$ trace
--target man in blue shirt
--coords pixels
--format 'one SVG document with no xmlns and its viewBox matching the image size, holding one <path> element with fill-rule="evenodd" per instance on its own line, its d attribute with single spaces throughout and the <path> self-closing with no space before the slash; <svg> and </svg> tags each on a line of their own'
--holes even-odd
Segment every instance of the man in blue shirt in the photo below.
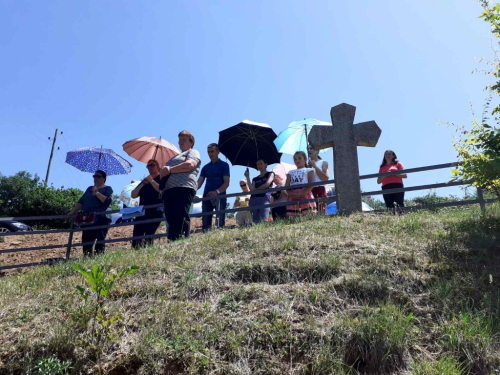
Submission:
<svg viewBox="0 0 500 375">
<path fill-rule="evenodd" d="M 217 143 L 212 143 L 208 145 L 207 150 L 210 162 L 204 166 L 201 170 L 198 181 L 198 189 L 200 189 L 206 179 L 206 182 L 203 197 L 215 197 L 221 194 L 225 194 L 230 182 L 230 177 L 229 164 L 219 159 L 219 149 Z M 215 199 L 202 202 L 202 213 L 211 212 L 217 209 Z M 206 231 L 212 227 L 212 215 L 206 215 L 202 217 L 202 230 Z M 220 214 L 218 217 L 218 227 L 224 227 L 225 223 L 225 214 Z M 219 204 L 220 210 L 226 209 L 227 198 L 223 198 L 219 199 L 220 205 Z"/>
</svg>

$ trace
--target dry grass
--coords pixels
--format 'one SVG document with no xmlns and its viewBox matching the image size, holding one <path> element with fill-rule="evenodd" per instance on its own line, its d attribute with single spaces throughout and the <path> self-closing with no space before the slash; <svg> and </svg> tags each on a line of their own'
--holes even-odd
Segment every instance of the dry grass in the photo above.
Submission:
<svg viewBox="0 0 500 375">
<path fill-rule="evenodd" d="M 37 364 L 41 359 L 54 358 L 60 361 L 70 361 L 73 373 L 142 374 L 177 374 L 184 373 L 225 374 L 348 374 L 352 373 L 393 374 L 486 374 L 500 370 L 499 332 L 500 228 L 500 209 L 499 205 L 490 207 L 484 216 L 476 209 L 449 210 L 436 213 L 421 212 L 400 216 L 371 216 L 361 215 L 308 219 L 293 223 L 273 223 L 246 229 L 222 230 L 164 246 L 138 251 L 129 250 L 112 252 L 80 264 L 87 266 L 100 264 L 117 271 L 135 264 L 140 270 L 115 286 L 104 306 L 110 316 L 123 316 L 111 326 L 112 338 L 106 337 L 97 348 L 88 343 L 92 320 L 91 303 L 83 303 L 74 286 L 84 284 L 82 277 L 73 270 L 71 263 L 37 269 L 27 274 L 0 279 L 0 373 L 38 373 Z"/>
</svg>

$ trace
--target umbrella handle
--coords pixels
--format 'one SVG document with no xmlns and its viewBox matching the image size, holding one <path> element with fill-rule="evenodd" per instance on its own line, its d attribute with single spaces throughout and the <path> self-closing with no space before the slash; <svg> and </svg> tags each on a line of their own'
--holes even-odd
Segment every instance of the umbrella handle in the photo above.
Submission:
<svg viewBox="0 0 500 375">
<path fill-rule="evenodd" d="M 307 155 L 309 158 L 308 147 L 308 139 L 307 128 L 307 124 L 304 124 L 305 135 L 306 141 L 306 149 Z"/>
<path fill-rule="evenodd" d="M 100 169 L 100 164 L 102 156 L 102 144 L 101 147 L 99 155 L 98 165 L 97 169 Z"/>
</svg>

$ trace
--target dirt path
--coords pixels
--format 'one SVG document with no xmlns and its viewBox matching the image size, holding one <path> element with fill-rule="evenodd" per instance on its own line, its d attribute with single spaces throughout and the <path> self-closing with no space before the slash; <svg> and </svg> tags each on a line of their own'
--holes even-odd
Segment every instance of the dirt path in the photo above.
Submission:
<svg viewBox="0 0 500 375">
<path fill-rule="evenodd" d="M 66 245 L 68 241 L 68 233 L 49 233 L 49 234 L 14 236 L 5 237 L 5 242 L 0 244 L 0 250 L 55 245 Z M 64 258 L 66 253 L 66 248 L 58 249 L 30 251 L 0 254 L 0 266 L 34 263 L 53 258 Z M 107 239 L 114 239 L 132 237 L 133 226 L 109 228 Z M 130 242 L 118 242 L 105 245 L 107 251 L 120 248 L 130 247 Z M 197 235 L 202 226 L 200 217 L 191 219 L 191 230 Z M 73 247 L 71 251 L 71 258 L 82 257 L 82 252 L 81 247 L 77 248 Z M 75 232 L 73 239 L 73 243 L 81 243 L 81 232 Z M 235 225 L 235 219 L 229 217 L 226 221 L 226 226 L 231 227 Z M 9 274 L 17 272 L 25 272 L 28 268 L 25 269 L 7 270 Z M 165 225 L 159 228 L 158 233 L 165 233 Z M 155 240 L 161 243 L 167 243 L 166 239 L 163 238 Z M 0 277 L 2 273 L 0 270 Z"/>
</svg>

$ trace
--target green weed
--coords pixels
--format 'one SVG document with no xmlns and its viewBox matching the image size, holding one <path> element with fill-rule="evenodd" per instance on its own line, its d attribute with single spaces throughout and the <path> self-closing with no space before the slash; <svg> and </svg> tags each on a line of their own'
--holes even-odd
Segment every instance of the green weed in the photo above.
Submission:
<svg viewBox="0 0 500 375">
<path fill-rule="evenodd" d="M 68 374 L 71 368 L 71 361 L 62 361 L 55 357 L 50 357 L 48 358 L 43 358 L 38 361 L 35 367 L 37 374 L 44 375 L 64 375 Z"/>
<path fill-rule="evenodd" d="M 466 373 L 463 365 L 458 362 L 456 358 L 452 357 L 444 357 L 437 361 L 426 362 L 422 361 L 416 362 L 411 365 L 414 375 L 463 375 Z"/>
<path fill-rule="evenodd" d="M 74 270 L 80 273 L 91 287 L 87 289 L 80 286 L 75 286 L 78 292 L 85 302 L 89 302 L 89 297 L 94 296 L 91 306 L 92 314 L 89 316 L 92 322 L 90 344 L 97 349 L 104 334 L 110 339 L 114 339 L 114 335 L 110 329 L 111 325 L 117 321 L 124 318 L 120 315 L 110 316 L 104 305 L 104 300 L 109 294 L 113 286 L 118 280 L 138 271 L 138 266 L 131 266 L 126 269 L 116 273 L 106 271 L 102 265 L 94 266 L 90 269 L 85 269 L 79 265 L 75 265 Z M 74 320 L 79 320 L 82 316 L 78 312 L 74 314 Z M 100 328 L 96 330 L 96 321 Z"/>
<path fill-rule="evenodd" d="M 407 353 L 412 340 L 412 332 L 416 319 L 412 313 L 407 313 L 390 303 L 374 308 L 365 308 L 362 312 L 351 316 L 343 321 L 343 329 L 349 330 L 349 335 L 346 339 L 346 363 L 361 371 L 374 372 L 387 372 L 394 369 L 404 367 Z"/>
<path fill-rule="evenodd" d="M 441 343 L 444 350 L 460 360 L 464 367 L 473 373 L 478 374 L 488 374 L 491 370 L 490 356 L 493 346 L 494 340 L 489 326 L 490 320 L 480 315 L 467 312 L 452 316 L 449 320 L 442 321 L 439 326 L 439 330 L 441 337 Z"/>
</svg>

